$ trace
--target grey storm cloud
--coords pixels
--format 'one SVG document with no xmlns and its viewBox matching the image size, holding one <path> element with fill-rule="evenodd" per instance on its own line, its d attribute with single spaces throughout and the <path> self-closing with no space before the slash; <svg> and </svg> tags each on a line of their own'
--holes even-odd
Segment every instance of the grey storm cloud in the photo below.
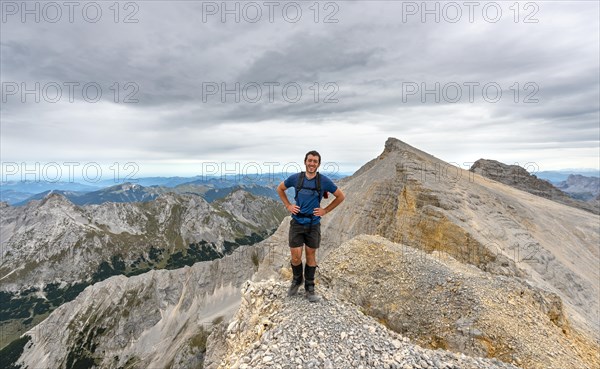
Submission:
<svg viewBox="0 0 600 369">
<path fill-rule="evenodd" d="M 222 4 L 218 2 L 187 1 L 183 2 L 150 1 L 137 3 L 136 23 L 122 22 L 127 9 L 122 9 L 116 24 L 108 3 L 102 3 L 103 17 L 97 24 L 83 21 L 22 22 L 18 16 L 3 16 L 0 41 L 3 102 L 1 106 L 2 160 L 47 160 L 90 156 L 113 161 L 122 156 L 135 159 L 167 157 L 171 160 L 208 157 L 218 153 L 256 158 L 269 154 L 269 147 L 287 147 L 274 141 L 293 135 L 315 142 L 307 146 L 329 145 L 353 166 L 369 160 L 388 136 L 395 136 L 452 162 L 455 150 L 442 142 L 458 136 L 468 140 L 469 152 L 492 158 L 499 136 L 507 143 L 497 152 L 499 160 L 508 152 L 547 160 L 547 166 L 597 166 L 600 92 L 598 2 L 536 2 L 535 23 L 523 22 L 532 10 L 523 8 L 516 23 L 508 3 L 502 3 L 502 17 L 497 23 L 484 20 L 478 7 L 472 23 L 464 16 L 457 22 L 421 20 L 419 14 L 406 17 L 406 6 L 421 2 L 356 1 L 329 2 L 337 7 L 320 7 L 319 22 L 314 22 L 315 13 L 302 2 L 302 19 L 296 23 L 285 21 L 277 11 L 273 24 L 264 16 L 257 22 L 220 21 L 220 14 L 207 16 L 205 4 Z M 6 95 L 6 84 L 36 84 L 79 82 L 72 104 L 63 96 L 59 103 L 31 103 L 32 96 Z M 582 148 L 580 153 L 557 163 L 552 155 L 531 152 L 535 144 Z M 92 81 L 102 87 L 103 99 L 93 105 L 82 99 L 81 86 Z M 332 137 L 309 135 L 321 127 L 331 127 Z M 336 24 L 322 22 L 335 9 Z M 137 103 L 123 103 L 123 99 L 133 92 Z M 119 101 L 114 102 L 114 83 L 118 82 Z M 503 97 L 492 102 L 496 85 Z M 233 89 L 239 85 L 239 93 L 223 93 L 222 88 Z M 350 148 L 378 146 L 358 153 Z M 295 102 L 296 89 L 299 85 L 303 96 Z M 461 98 L 452 102 L 458 85 Z M 309 127 L 305 133 L 296 133 L 299 126 Z M 253 102 L 259 86 L 262 98 Z M 491 83 L 487 96 L 481 89 Z M 449 2 L 437 2 L 441 9 Z"/>
</svg>

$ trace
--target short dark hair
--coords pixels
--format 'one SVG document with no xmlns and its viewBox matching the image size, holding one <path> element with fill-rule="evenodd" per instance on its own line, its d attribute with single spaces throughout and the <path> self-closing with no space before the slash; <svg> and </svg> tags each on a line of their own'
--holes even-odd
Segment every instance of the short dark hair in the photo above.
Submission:
<svg viewBox="0 0 600 369">
<path fill-rule="evenodd" d="M 321 162 L 321 156 L 316 150 L 312 150 L 307 153 L 306 153 L 305 157 L 304 162 L 306 162 L 309 155 L 316 156 L 319 158 L 319 165 Z"/>
</svg>

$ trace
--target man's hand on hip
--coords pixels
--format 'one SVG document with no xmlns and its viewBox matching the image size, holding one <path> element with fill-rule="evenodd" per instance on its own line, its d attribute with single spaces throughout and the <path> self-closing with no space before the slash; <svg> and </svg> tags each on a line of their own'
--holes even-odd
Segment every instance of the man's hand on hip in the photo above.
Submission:
<svg viewBox="0 0 600 369">
<path fill-rule="evenodd" d="M 323 216 L 328 213 L 327 212 L 325 209 L 318 207 L 320 208 L 315 208 L 313 212 L 314 215 L 322 217 Z"/>
<path fill-rule="evenodd" d="M 298 213 L 300 209 L 299 206 L 290 204 L 291 205 L 286 206 L 287 210 L 291 213 L 293 214 L 297 214 Z"/>
</svg>

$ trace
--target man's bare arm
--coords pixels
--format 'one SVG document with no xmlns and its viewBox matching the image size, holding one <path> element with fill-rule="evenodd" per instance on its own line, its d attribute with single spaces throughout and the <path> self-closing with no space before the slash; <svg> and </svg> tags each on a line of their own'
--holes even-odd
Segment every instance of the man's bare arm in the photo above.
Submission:
<svg viewBox="0 0 600 369">
<path fill-rule="evenodd" d="M 284 184 L 284 182 L 282 182 L 278 185 L 277 190 L 277 192 L 280 198 L 284 204 L 286 208 L 290 213 L 295 214 L 299 212 L 300 208 L 296 205 L 292 205 L 289 201 L 285 192 L 287 188 Z"/>
<path fill-rule="evenodd" d="M 314 211 L 314 215 L 321 216 L 322 216 L 328 213 L 334 209 L 341 203 L 344 201 L 345 197 L 344 193 L 338 188 L 332 195 L 336 198 L 325 208 L 315 208 Z"/>
</svg>

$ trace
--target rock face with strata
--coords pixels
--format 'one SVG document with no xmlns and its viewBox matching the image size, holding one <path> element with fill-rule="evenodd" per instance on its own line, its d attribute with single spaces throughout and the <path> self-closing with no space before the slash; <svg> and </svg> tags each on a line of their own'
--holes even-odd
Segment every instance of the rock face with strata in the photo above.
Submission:
<svg viewBox="0 0 600 369">
<path fill-rule="evenodd" d="M 24 346 L 22 355 L 16 364 L 26 368 L 76 368 L 80 367 L 115 368 L 159 368 L 186 369 L 201 366 L 207 338 L 214 323 L 231 317 L 239 303 L 239 288 L 246 280 L 251 279 L 256 267 L 253 261 L 253 253 L 258 251 L 242 248 L 219 260 L 197 263 L 192 266 L 174 270 L 155 270 L 133 277 L 115 276 L 87 288 L 74 300 L 59 307 L 46 319 L 26 334 L 29 341 Z"/>
<path fill-rule="evenodd" d="M 576 193 L 583 186 L 581 179 L 570 176 L 571 181 L 567 180 L 564 184 L 556 187 L 549 182 L 538 178 L 533 174 L 531 174 L 524 168 L 517 165 L 509 165 L 493 160 L 479 159 L 471 166 L 470 170 L 485 177 L 535 195 L 549 199 L 570 206 L 586 210 L 596 214 L 600 214 L 600 209 L 584 201 L 579 201 L 573 198 L 571 194 L 564 192 L 571 182 Z"/>
</svg>

